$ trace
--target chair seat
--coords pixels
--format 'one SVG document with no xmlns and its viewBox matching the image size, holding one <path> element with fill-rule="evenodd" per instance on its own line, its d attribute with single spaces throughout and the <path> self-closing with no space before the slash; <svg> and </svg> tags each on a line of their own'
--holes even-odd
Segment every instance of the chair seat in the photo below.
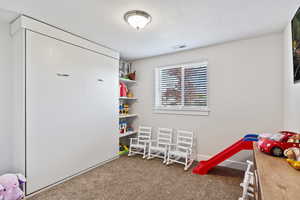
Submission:
<svg viewBox="0 0 300 200">
<path fill-rule="evenodd" d="M 150 146 L 150 149 L 156 151 L 166 151 L 166 147 L 156 146 Z"/>
<path fill-rule="evenodd" d="M 184 152 L 176 150 L 170 150 L 169 153 L 171 156 L 175 156 L 184 157 L 188 156 L 188 153 L 186 152 Z"/>
<path fill-rule="evenodd" d="M 141 144 L 137 143 L 139 144 L 131 144 L 131 147 L 138 148 L 145 148 L 146 146 L 146 144 Z"/>
</svg>

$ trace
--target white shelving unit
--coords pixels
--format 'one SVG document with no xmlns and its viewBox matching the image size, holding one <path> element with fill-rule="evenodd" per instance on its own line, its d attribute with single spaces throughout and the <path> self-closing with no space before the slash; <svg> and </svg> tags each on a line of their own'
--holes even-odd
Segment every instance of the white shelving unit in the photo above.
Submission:
<svg viewBox="0 0 300 200">
<path fill-rule="evenodd" d="M 125 120 L 129 123 L 132 123 L 133 119 L 138 117 L 138 115 L 134 113 L 131 113 L 127 114 L 121 114 L 119 115 L 119 119 L 123 121 Z M 120 103 L 125 103 L 130 105 L 128 106 L 132 106 L 132 104 L 138 99 L 135 97 L 122 97 L 124 96 L 120 97 L 119 98 Z M 137 83 L 135 80 L 131 80 L 123 78 L 120 78 L 119 81 L 126 84 L 127 88 L 129 88 L 129 90 L 133 85 Z M 131 136 L 137 133 L 137 131 L 135 130 L 131 131 L 129 131 L 125 133 L 119 133 L 119 138 L 124 138 L 130 136 Z"/>
<path fill-rule="evenodd" d="M 136 82 L 136 81 L 123 78 L 120 78 L 120 82 L 122 82 L 126 84 L 135 84 Z"/>
<path fill-rule="evenodd" d="M 119 135 L 119 138 L 127 137 L 128 136 L 133 135 L 137 133 L 137 131 L 128 131 L 130 132 L 123 133 Z"/>
<path fill-rule="evenodd" d="M 137 100 L 137 98 L 133 97 L 119 97 L 120 100 Z"/>
<path fill-rule="evenodd" d="M 122 114 L 120 115 L 119 116 L 120 119 L 127 118 L 137 117 L 139 115 L 135 114 L 123 114 L 125 115 Z"/>
</svg>

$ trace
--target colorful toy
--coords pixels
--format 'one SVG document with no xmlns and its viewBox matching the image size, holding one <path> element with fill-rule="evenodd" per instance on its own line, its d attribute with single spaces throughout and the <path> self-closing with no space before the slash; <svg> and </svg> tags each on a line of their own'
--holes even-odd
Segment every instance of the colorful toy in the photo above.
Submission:
<svg viewBox="0 0 300 200">
<path fill-rule="evenodd" d="M 129 105 L 127 104 L 120 104 L 119 107 L 119 113 L 122 114 L 128 114 L 129 112 Z"/>
<path fill-rule="evenodd" d="M 290 160 L 292 159 L 287 159 L 287 162 L 294 168 L 298 170 L 300 170 L 300 161 Z"/>
<path fill-rule="evenodd" d="M 131 80 L 136 80 L 136 71 L 133 72 L 128 74 L 128 78 Z"/>
<path fill-rule="evenodd" d="M 124 110 L 124 106 L 125 105 L 121 104 L 119 106 L 119 114 L 123 114 Z"/>
<path fill-rule="evenodd" d="M 294 168 L 298 170 L 300 170 L 300 150 L 299 148 L 291 147 L 293 148 L 289 148 L 284 151 L 284 155 L 287 157 L 286 161 Z"/>
<path fill-rule="evenodd" d="M 128 90 L 126 84 L 121 82 L 120 81 L 119 87 L 120 85 L 120 97 L 126 97 L 127 95 Z"/>
<path fill-rule="evenodd" d="M 128 104 L 124 104 L 124 113 L 122 114 L 128 114 L 129 112 L 129 105 Z"/>
<path fill-rule="evenodd" d="M 132 127 L 129 125 L 127 125 L 127 131 L 133 131 L 134 130 L 133 127 Z"/>
<path fill-rule="evenodd" d="M 134 96 L 132 92 L 129 90 L 127 94 L 127 97 L 132 98 Z"/>
<path fill-rule="evenodd" d="M 129 152 L 129 148 L 125 145 L 121 144 L 119 144 L 119 153 L 117 154 L 121 155 L 125 154 Z"/>
<path fill-rule="evenodd" d="M 127 128 L 128 124 L 126 121 L 120 121 L 119 124 L 119 130 L 121 134 L 127 132 Z"/>
<path fill-rule="evenodd" d="M 238 141 L 226 149 L 214 156 L 208 160 L 204 161 L 200 161 L 197 166 L 193 169 L 193 173 L 203 175 L 207 174 L 210 169 L 239 152 L 242 150 L 253 150 L 253 142 L 258 141 L 258 135 L 256 134 L 248 134 Z"/>
<path fill-rule="evenodd" d="M 299 148 L 291 147 L 293 148 L 289 148 L 284 151 L 284 155 L 289 159 L 297 161 L 300 161 L 300 150 Z"/>
<path fill-rule="evenodd" d="M 25 197 L 24 193 L 21 189 L 20 187 L 23 187 L 23 185 L 26 181 L 25 177 L 23 175 L 19 174 L 7 174 L 0 176 L 0 200 L 19 200 Z"/>
<path fill-rule="evenodd" d="M 269 137 L 261 138 L 260 139 L 258 143 L 258 147 L 262 152 L 270 154 L 274 156 L 280 157 L 283 156 L 284 150 L 289 149 L 287 148 L 295 147 L 300 148 L 300 142 L 299 144 L 300 139 L 300 135 L 296 133 L 292 132 L 284 131 L 279 132 L 281 133 L 273 134 L 273 135 Z"/>
</svg>

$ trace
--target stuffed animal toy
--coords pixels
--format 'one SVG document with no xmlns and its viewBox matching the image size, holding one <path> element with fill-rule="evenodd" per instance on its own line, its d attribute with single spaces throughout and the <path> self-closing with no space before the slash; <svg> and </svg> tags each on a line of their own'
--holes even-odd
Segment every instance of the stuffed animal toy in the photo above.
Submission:
<svg viewBox="0 0 300 200">
<path fill-rule="evenodd" d="M 298 148 L 292 147 L 290 148 L 289 148 L 284 151 L 284 155 L 289 159 L 297 161 L 300 161 L 300 149 Z"/>
<path fill-rule="evenodd" d="M 1 176 L 0 177 L 0 200 L 19 200 L 24 198 L 24 192 L 21 190 L 20 186 L 22 186 L 26 181 L 25 177 L 23 175 L 19 174 L 6 174 Z"/>
<path fill-rule="evenodd" d="M 294 168 L 298 170 L 300 170 L 300 150 L 299 148 L 291 147 L 293 148 L 289 148 L 284 151 L 284 155 L 287 157 L 287 162 Z"/>
</svg>

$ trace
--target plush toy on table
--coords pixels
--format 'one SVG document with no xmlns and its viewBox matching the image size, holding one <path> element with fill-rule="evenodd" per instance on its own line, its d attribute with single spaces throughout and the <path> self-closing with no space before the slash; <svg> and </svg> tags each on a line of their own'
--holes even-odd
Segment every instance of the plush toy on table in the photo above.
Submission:
<svg viewBox="0 0 300 200">
<path fill-rule="evenodd" d="M 284 151 L 284 154 L 287 158 L 287 162 L 294 168 L 298 170 L 300 170 L 300 149 L 295 147 L 291 147 L 293 148 L 289 148 Z"/>
<path fill-rule="evenodd" d="M 24 198 L 24 193 L 21 189 L 20 187 L 26 182 L 26 180 L 24 176 L 20 174 L 7 174 L 0 176 L 0 200 L 19 200 Z"/>
</svg>

